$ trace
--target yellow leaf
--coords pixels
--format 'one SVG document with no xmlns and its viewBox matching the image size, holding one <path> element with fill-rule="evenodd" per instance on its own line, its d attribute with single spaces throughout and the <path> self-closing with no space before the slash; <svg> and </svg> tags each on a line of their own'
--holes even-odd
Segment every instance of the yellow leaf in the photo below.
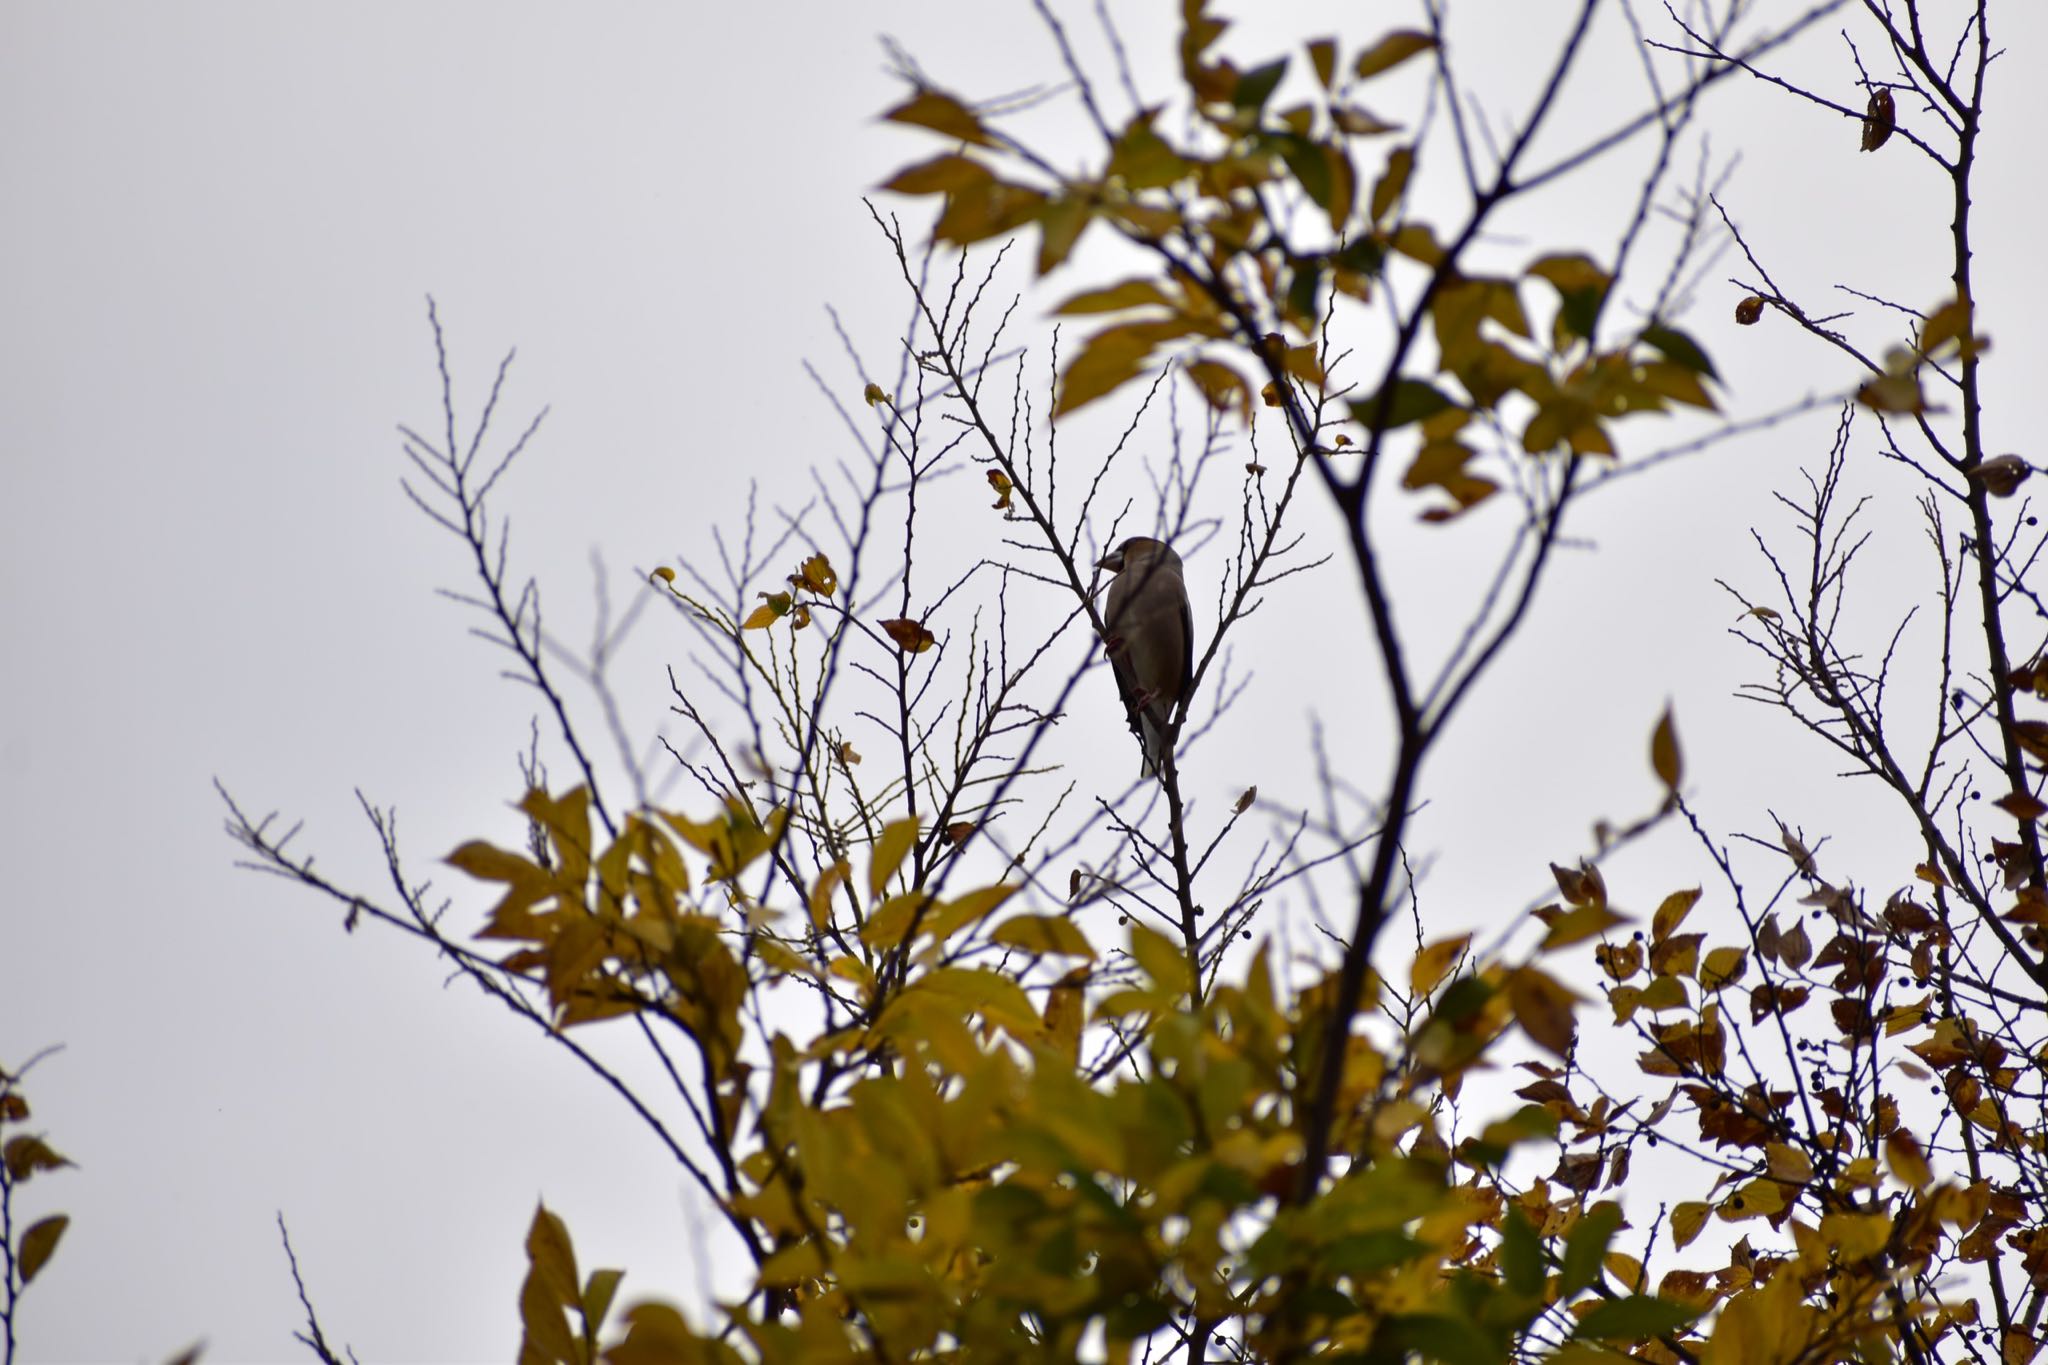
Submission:
<svg viewBox="0 0 2048 1365">
<path fill-rule="evenodd" d="M 1652 922 L 1652 943 L 1661 943 L 1680 925 L 1703 894 L 1699 888 L 1675 892 L 1665 897 L 1654 914 Z"/>
<path fill-rule="evenodd" d="M 875 841 L 871 855 L 868 888 L 870 899 L 879 897 L 915 844 L 919 833 L 919 821 L 913 817 L 896 820 L 886 825 Z"/>
<path fill-rule="evenodd" d="M 851 874 L 850 864 L 842 858 L 821 871 L 811 888 L 808 899 L 809 915 L 814 928 L 822 932 L 829 927 L 832 916 L 832 899 L 838 888 Z"/>
<path fill-rule="evenodd" d="M 766 600 L 742 621 L 742 630 L 766 629 L 791 611 L 792 601 L 788 593 L 762 594 Z"/>
<path fill-rule="evenodd" d="M 1070 1064 L 1077 1064 L 1083 1020 L 1083 988 L 1090 975 L 1088 968 L 1074 968 L 1053 985 L 1045 1007 L 1044 1022 L 1053 1049 Z"/>
<path fill-rule="evenodd" d="M 923 931 L 931 937 L 934 945 L 943 944 L 961 929 L 985 918 L 1012 895 L 1017 888 L 1010 885 L 996 884 L 967 892 L 945 903 L 926 918 Z"/>
<path fill-rule="evenodd" d="M 931 897 L 923 891 L 910 891 L 892 897 L 885 901 L 868 916 L 860 931 L 861 941 L 870 947 L 882 950 L 893 949 L 905 941 L 913 925 L 931 903 Z"/>
<path fill-rule="evenodd" d="M 1629 921 L 1629 917 L 1600 904 L 1573 907 L 1567 911 L 1547 917 L 1548 931 L 1539 946 L 1539 951 L 1549 952 L 1578 943 Z"/>
<path fill-rule="evenodd" d="M 1676 1247 L 1682 1249 L 1698 1236 L 1711 1212 L 1711 1206 L 1702 1201 L 1684 1201 L 1674 1207 L 1671 1214 L 1671 1223 Z"/>
<path fill-rule="evenodd" d="M 1725 1221 L 1735 1221 L 1755 1217 L 1772 1217 L 1787 1207 L 1789 1191 L 1786 1186 L 1771 1178 L 1758 1178 L 1747 1182 L 1723 1200 L 1718 1209 L 1719 1217 Z"/>
<path fill-rule="evenodd" d="M 1903 1183 L 1917 1190 L 1923 1190 L 1933 1183 L 1933 1174 L 1921 1146 L 1909 1131 L 1900 1127 L 1887 1139 L 1885 1147 L 1887 1162 L 1893 1174 Z"/>
<path fill-rule="evenodd" d="M 1015 916 L 996 927 L 991 936 L 993 942 L 1019 948 L 1027 952 L 1081 957 L 1093 960 L 1097 954 L 1080 930 L 1064 916 L 1026 914 Z"/>
<path fill-rule="evenodd" d="M 1427 995 L 1436 988 L 1461 958 L 1470 942 L 1472 935 L 1465 934 L 1431 943 L 1418 954 L 1410 970 L 1411 989 L 1416 996 Z"/>
<path fill-rule="evenodd" d="M 1709 991 L 1738 982 L 1746 970 L 1747 950 L 1734 947 L 1723 947 L 1709 950 L 1698 976 L 1701 986 Z"/>
<path fill-rule="evenodd" d="M 1824 1241 L 1835 1248 L 1842 1262 L 1851 1263 L 1864 1260 L 1884 1249 L 1893 1233 L 1893 1219 L 1887 1212 L 1841 1213 L 1827 1214 L 1822 1217 L 1819 1230 Z"/>
</svg>

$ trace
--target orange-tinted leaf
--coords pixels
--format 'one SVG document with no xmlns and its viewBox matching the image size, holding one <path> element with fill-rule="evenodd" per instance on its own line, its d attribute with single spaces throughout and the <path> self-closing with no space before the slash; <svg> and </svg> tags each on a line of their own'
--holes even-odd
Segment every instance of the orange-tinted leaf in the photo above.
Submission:
<svg viewBox="0 0 2048 1365">
<path fill-rule="evenodd" d="M 1861 129 L 1860 147 L 1863 152 L 1876 151 L 1888 140 L 1895 128 L 1896 117 L 1893 96 L 1888 89 L 1878 88 L 1870 95 Z"/>
<path fill-rule="evenodd" d="M 805 589 L 819 596 L 830 598 L 835 594 L 838 583 L 837 575 L 827 556 L 822 553 L 817 553 L 804 560 L 799 569 L 798 579 Z"/>
<path fill-rule="evenodd" d="M 1991 496 L 2001 498 L 2010 497 L 2033 472 L 2032 466 L 2018 455 L 2004 454 L 1986 459 L 1970 472 L 1970 477 L 1984 486 Z"/>
<path fill-rule="evenodd" d="M 933 647 L 937 638 L 920 622 L 904 618 L 880 621 L 881 628 L 902 651 L 912 654 L 923 653 Z"/>
<path fill-rule="evenodd" d="M 1508 975 L 1506 986 L 1508 1001 L 1517 1021 L 1532 1040 L 1561 1059 L 1569 1057 L 1574 1039 L 1573 1006 L 1578 997 L 1549 975 L 1534 967 L 1526 965 L 1515 969 Z"/>
</svg>

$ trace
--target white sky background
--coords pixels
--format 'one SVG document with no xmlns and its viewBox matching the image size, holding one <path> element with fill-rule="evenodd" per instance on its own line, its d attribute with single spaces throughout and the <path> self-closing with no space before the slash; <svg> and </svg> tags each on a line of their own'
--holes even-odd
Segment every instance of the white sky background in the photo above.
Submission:
<svg viewBox="0 0 2048 1365">
<path fill-rule="evenodd" d="M 858 195 L 937 143 L 873 121 L 897 95 L 874 37 L 898 35 L 939 82 L 981 96 L 1058 78 L 1054 51 L 1026 5 L 937 3 L 692 6 L 77 4 L 0 5 L 0 187 L 0 844 L 15 879 L 0 925 L 0 1063 L 63 1042 L 27 1089 L 52 1142 L 80 1165 L 29 1186 L 20 1211 L 71 1213 L 65 1244 L 23 1305 L 26 1360 L 155 1360 L 204 1337 L 211 1361 L 292 1359 L 299 1319 L 272 1219 L 283 1209 L 328 1331 L 367 1359 L 486 1360 L 513 1354 L 524 1229 L 539 1197 L 569 1220 L 584 1266 L 628 1266 L 625 1295 L 695 1296 L 704 1213 L 654 1142 L 584 1072 L 390 933 L 343 934 L 332 906 L 233 868 L 212 777 L 255 809 L 282 809 L 337 878 L 375 889 L 382 870 L 350 789 L 396 807 L 416 876 L 466 837 L 517 838 L 515 754 L 534 708 L 435 586 L 466 586 L 460 549 L 403 500 L 394 422 L 439 429 L 424 294 L 439 298 L 465 413 L 473 417 L 501 351 L 517 344 L 505 433 L 546 402 L 554 413 L 505 492 L 516 565 L 541 577 L 557 629 L 584 638 L 598 552 L 620 603 L 654 564 L 708 551 L 707 527 L 736 524 L 750 478 L 795 500 L 807 464 L 850 453 L 844 429 L 798 368 L 809 357 L 849 405 L 860 393 L 822 309 L 836 304 L 877 377 L 888 377 L 906 300 Z M 1838 835 L 1855 832 L 1816 748 L 1728 695 L 1750 670 L 1714 576 L 1761 584 L 1745 531 L 1833 428 L 1827 412 L 1602 493 L 1521 644 L 1436 763 L 1416 853 L 1447 855 L 1423 893 L 1434 930 L 1501 925 L 1543 889 L 1543 862 L 1582 852 L 1594 817 L 1634 815 L 1655 801 L 1644 746 L 1667 697 L 1677 703 L 1692 790 L 1722 828 L 1767 828 L 1766 803 Z M 1859 157 L 1853 128 L 1754 87 L 1727 87 L 1712 111 L 1717 154 L 1742 153 L 1727 195 L 1783 284 L 1866 286 L 1926 307 L 1942 296 L 1942 206 L 1903 145 Z M 1284 591 L 1239 645 L 1262 656 L 1252 698 L 1199 756 L 1212 803 L 1255 781 L 1275 801 L 1308 798 L 1301 753 L 1312 708 L 1352 735 L 1360 779 L 1377 784 L 1380 749 L 1354 643 L 1364 615 L 1341 563 Z M 1991 448 L 2030 450 L 2030 377 L 2041 373 L 2038 161 L 2048 26 L 2036 6 L 2006 5 L 1978 212 L 1982 324 L 1993 335 Z M 1727 258 L 1689 321 L 1721 363 L 1731 412 L 1849 382 L 1843 368 L 1775 323 L 1737 333 Z M 653 734 L 682 631 L 652 616 L 620 674 L 637 735 Z M 1273 5 L 1230 51 L 1263 58 L 1286 36 L 1341 31 L 1349 49 L 1408 14 L 1392 4 L 1338 31 L 1327 6 Z M 1111 791 L 1137 763 L 1105 675 L 1085 680 L 1073 725 Z M 1609 874 L 1618 902 L 1642 909 L 1701 875 L 1683 842 L 1664 841 Z M 1571 214 L 1613 215 L 1589 184 L 1510 259 L 1568 243 L 1611 251 L 1611 229 L 1573 229 Z M 1640 88 L 1631 65 L 1606 61 L 1571 110 L 1599 123 Z M 1173 5 L 1118 5 L 1134 55 L 1157 74 Z M 1862 103 L 1832 29 L 1802 49 L 1843 103 Z M 1530 37 L 1508 21 L 1471 38 L 1470 60 L 1510 58 Z M 1402 578 L 1408 621 L 1430 629 L 1431 575 Z M 1199 624 L 1220 570 L 1214 551 L 1189 563 Z M 1882 552 L 1917 571 L 1922 546 L 1905 525 Z M 1025 304 L 1035 316 L 1090 277 L 1076 274 Z M 952 486 L 968 508 L 987 503 L 978 475 Z M 1498 3 L 1519 21 L 1568 7 Z"/>
</svg>

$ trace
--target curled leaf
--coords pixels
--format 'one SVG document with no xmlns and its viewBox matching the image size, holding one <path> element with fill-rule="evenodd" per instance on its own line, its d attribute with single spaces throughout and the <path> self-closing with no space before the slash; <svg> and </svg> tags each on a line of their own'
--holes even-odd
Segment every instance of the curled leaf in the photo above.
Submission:
<svg viewBox="0 0 2048 1365">
<path fill-rule="evenodd" d="M 1748 326 L 1753 325 L 1760 320 L 1765 301 L 1760 296 L 1752 295 L 1740 300 L 1735 310 L 1735 320 L 1739 325 Z"/>
<path fill-rule="evenodd" d="M 1985 460 L 1971 472 L 1971 477 L 1982 484 L 1992 497 L 2009 498 L 2034 470 L 2029 463 L 2016 454 L 2004 454 Z"/>
<path fill-rule="evenodd" d="M 935 636 L 920 622 L 904 618 L 881 621 L 881 627 L 903 652 L 914 654 L 923 653 L 931 648 L 935 642 Z"/>
<path fill-rule="evenodd" d="M 989 484 L 997 495 L 997 501 L 992 504 L 992 510 L 1014 511 L 1013 500 L 1014 485 L 1010 478 L 1000 469 L 990 468 L 985 475 Z"/>
<path fill-rule="evenodd" d="M 821 597 L 830 598 L 835 594 L 838 581 L 836 571 L 825 554 L 821 552 L 812 555 L 803 561 L 797 574 L 791 577 L 792 585 L 808 591 Z"/>
<path fill-rule="evenodd" d="M 864 386 L 863 395 L 864 401 L 870 406 L 888 402 L 888 396 L 878 383 L 870 382 Z"/>
<path fill-rule="evenodd" d="M 1861 150 L 1868 152 L 1877 150 L 1890 138 L 1896 126 L 1894 99 L 1888 89 L 1879 88 L 1871 92 L 1861 130 Z"/>
<path fill-rule="evenodd" d="M 742 623 L 742 630 L 765 629 L 792 611 L 793 599 L 789 593 L 763 594 L 763 604 L 748 615 Z"/>
</svg>

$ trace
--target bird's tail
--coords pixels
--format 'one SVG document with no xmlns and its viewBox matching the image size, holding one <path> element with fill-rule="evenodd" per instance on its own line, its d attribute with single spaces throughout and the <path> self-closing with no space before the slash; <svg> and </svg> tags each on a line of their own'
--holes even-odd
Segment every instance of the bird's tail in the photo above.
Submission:
<svg viewBox="0 0 2048 1365">
<path fill-rule="evenodd" d="M 1143 776 L 1155 779 L 1159 778 L 1164 761 L 1171 752 L 1169 737 L 1171 721 L 1161 721 L 1149 707 L 1139 711 L 1139 724 L 1143 755 Z"/>
</svg>

